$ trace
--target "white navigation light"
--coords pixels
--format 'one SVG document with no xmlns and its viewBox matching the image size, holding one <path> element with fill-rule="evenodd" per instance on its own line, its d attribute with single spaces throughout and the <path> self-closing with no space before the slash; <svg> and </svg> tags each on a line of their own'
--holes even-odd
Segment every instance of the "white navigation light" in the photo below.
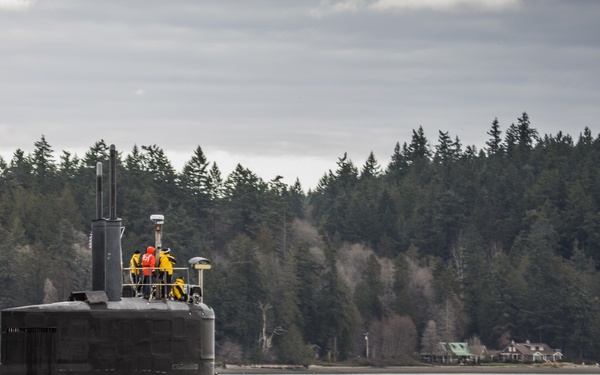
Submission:
<svg viewBox="0 0 600 375">
<path fill-rule="evenodd" d="M 158 214 L 154 214 L 150 216 L 150 220 L 156 224 L 160 224 L 164 223 L 164 215 Z"/>
<path fill-rule="evenodd" d="M 204 293 L 203 286 L 203 271 L 211 268 L 211 264 L 209 260 L 205 258 L 201 257 L 192 257 L 188 262 L 194 269 L 198 270 L 198 274 L 199 290 L 198 292 L 193 294 L 191 298 L 195 301 L 194 303 L 198 302 L 203 303 L 203 297 Z"/>
<path fill-rule="evenodd" d="M 194 257 L 189 260 L 190 265 L 195 269 L 200 270 L 207 269 L 211 269 L 211 264 L 209 260 L 205 258 L 201 257 Z"/>
</svg>

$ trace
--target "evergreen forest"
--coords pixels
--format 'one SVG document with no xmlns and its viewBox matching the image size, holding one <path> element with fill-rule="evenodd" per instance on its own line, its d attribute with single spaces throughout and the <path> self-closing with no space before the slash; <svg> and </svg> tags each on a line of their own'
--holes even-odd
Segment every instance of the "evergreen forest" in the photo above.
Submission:
<svg viewBox="0 0 600 375">
<path fill-rule="evenodd" d="M 151 214 L 165 215 L 163 243 L 185 268 L 190 257 L 201 256 L 210 259 L 213 268 L 204 272 L 205 302 L 216 310 L 217 358 L 230 363 L 287 363 L 334 362 L 360 358 L 383 363 L 409 363 L 438 342 L 470 341 L 484 344 L 490 349 L 502 349 L 512 341 L 544 342 L 572 359 L 600 361 L 600 140 L 586 127 L 578 134 L 539 135 L 525 112 L 504 130 L 495 118 L 490 124 L 484 148 L 463 145 L 458 137 L 439 130 L 437 140 L 428 140 L 422 127 L 413 130 L 411 139 L 390 145 L 390 160 L 378 161 L 371 152 L 362 164 L 356 164 L 345 154 L 338 157 L 336 170 L 325 171 L 317 186 L 305 192 L 299 180 L 288 186 L 277 177 L 267 182 L 240 164 L 226 177 L 198 146 L 180 172 L 175 170 L 164 151 L 157 145 L 135 146 L 127 152 L 117 149 L 117 213 L 125 228 L 122 239 L 123 265 L 128 268 L 132 253 L 155 243 Z M 91 290 L 90 221 L 95 218 L 96 162 L 102 162 L 107 175 L 110 145 L 98 140 L 83 156 L 56 152 L 43 135 L 28 155 L 18 148 L 10 159 L 0 161 L 0 308 L 65 301 L 72 291 Z"/>
</svg>

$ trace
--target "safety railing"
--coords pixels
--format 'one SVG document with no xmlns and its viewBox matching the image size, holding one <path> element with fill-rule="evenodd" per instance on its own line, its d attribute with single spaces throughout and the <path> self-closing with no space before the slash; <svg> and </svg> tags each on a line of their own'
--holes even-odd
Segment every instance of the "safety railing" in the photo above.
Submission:
<svg viewBox="0 0 600 375">
<path fill-rule="evenodd" d="M 123 287 L 130 287 L 134 297 L 146 298 L 150 301 L 157 300 L 172 300 L 193 303 L 201 303 L 202 291 L 200 286 L 189 283 L 190 277 L 190 269 L 185 267 L 172 267 L 171 282 L 167 282 L 166 278 L 167 272 L 157 267 L 154 268 L 152 282 L 148 284 L 144 282 L 143 268 L 128 268 L 122 268 Z M 181 288 L 180 293 L 174 293 L 174 288 Z M 183 278 L 183 283 L 177 283 L 177 278 Z M 185 274 L 185 277 L 180 275 Z"/>
</svg>

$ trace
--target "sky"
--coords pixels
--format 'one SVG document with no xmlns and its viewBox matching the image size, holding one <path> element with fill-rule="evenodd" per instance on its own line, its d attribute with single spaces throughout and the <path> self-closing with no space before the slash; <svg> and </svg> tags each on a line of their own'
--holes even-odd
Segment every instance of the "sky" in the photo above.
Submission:
<svg viewBox="0 0 600 375">
<path fill-rule="evenodd" d="M 298 179 L 305 190 L 312 189 L 345 153 L 360 170 L 372 151 L 382 168 L 387 167 L 396 144 L 410 143 L 412 132 L 422 126 L 433 149 L 441 131 L 479 149 L 484 148 L 493 119 L 497 118 L 503 132 L 526 111 L 539 135 L 569 134 L 576 140 L 587 126 L 598 136 L 600 112 L 600 1 L 516 0 L 257 0 L 232 1 L 170 0 L 0 0 L 0 154 L 8 163 L 18 148 L 29 154 L 43 135 L 53 149 L 57 163 L 63 150 L 80 157 L 100 139 L 126 155 L 137 145 L 158 145 L 179 173 L 199 145 L 210 163 L 216 163 L 224 178 L 240 163 L 267 182 L 281 174 L 284 183 L 292 184 Z"/>
</svg>

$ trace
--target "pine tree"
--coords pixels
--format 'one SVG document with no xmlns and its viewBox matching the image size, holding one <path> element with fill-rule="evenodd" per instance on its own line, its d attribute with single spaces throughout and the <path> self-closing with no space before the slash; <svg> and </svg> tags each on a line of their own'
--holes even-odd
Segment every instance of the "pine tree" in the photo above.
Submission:
<svg viewBox="0 0 600 375">
<path fill-rule="evenodd" d="M 503 147 L 501 137 L 501 131 L 499 128 L 499 122 L 497 118 L 495 118 L 492 123 L 492 128 L 486 133 L 491 137 L 486 143 L 487 146 L 486 151 L 488 156 L 496 155 L 502 153 Z"/>
<path fill-rule="evenodd" d="M 372 151 L 371 151 L 362 169 L 361 168 L 360 179 L 362 180 L 366 179 L 367 180 L 379 177 L 381 174 L 381 168 L 379 164 Z"/>
<path fill-rule="evenodd" d="M 58 189 L 56 177 L 56 166 L 53 154 L 53 151 L 49 143 L 46 140 L 43 134 L 41 140 L 34 143 L 35 149 L 31 157 L 31 163 L 33 167 L 33 171 L 36 178 L 37 184 L 39 189 L 46 192 L 54 192 Z"/>
<path fill-rule="evenodd" d="M 209 193 L 211 201 L 215 201 L 220 198 L 222 198 L 224 193 L 223 190 L 223 181 L 220 170 L 214 161 L 209 172 L 207 184 L 207 189 Z"/>
<path fill-rule="evenodd" d="M 425 136 L 422 126 L 420 126 L 416 132 L 413 128 L 412 134 L 412 138 L 407 150 L 408 154 L 406 155 L 408 160 L 411 165 L 415 164 L 420 165 L 429 161 L 431 157 L 431 151 L 430 151 L 427 138 Z"/>
<path fill-rule="evenodd" d="M 105 171 L 108 171 L 109 151 L 109 146 L 107 146 L 104 140 L 100 140 L 93 145 L 89 149 L 85 154 L 83 160 L 83 164 L 88 167 L 92 168 L 96 168 L 96 162 L 102 162 Z"/>
<path fill-rule="evenodd" d="M 522 147 L 531 149 L 534 141 L 537 141 L 538 137 L 538 133 L 536 129 L 531 128 L 529 117 L 527 113 L 523 111 L 522 117 L 518 118 L 517 131 L 517 136 L 518 144 Z"/>
<path fill-rule="evenodd" d="M 181 183 L 187 193 L 200 201 L 196 202 L 201 206 L 206 205 L 209 198 L 208 186 L 209 174 L 209 163 L 200 146 L 198 146 L 195 151 L 191 159 L 185 163 L 181 177 Z"/>
<path fill-rule="evenodd" d="M 250 238 L 244 235 L 238 235 L 230 245 L 231 258 L 218 293 L 214 297 L 220 307 L 221 317 L 218 329 L 223 331 L 223 336 L 236 339 L 248 353 L 258 348 L 257 339 L 261 331 L 262 321 L 261 311 L 259 307 L 259 301 L 269 301 L 270 297 L 266 290 L 267 276 L 260 266 L 255 247 Z"/>
<path fill-rule="evenodd" d="M 308 256 L 310 252 L 308 245 L 304 242 L 294 242 L 290 247 L 291 258 L 296 270 L 297 284 L 296 296 L 298 303 L 298 307 L 301 313 L 303 323 L 300 327 L 306 342 L 316 343 L 319 342 L 323 343 L 323 341 L 319 341 L 321 334 L 319 321 L 321 312 L 321 306 L 319 306 L 319 296 L 321 292 L 321 277 L 324 267 L 312 256 Z M 290 313 L 290 318 L 294 315 Z"/>
<path fill-rule="evenodd" d="M 326 245 L 326 251 L 325 271 L 322 277 L 322 282 L 317 304 L 320 306 L 319 316 L 316 328 L 319 333 L 319 337 L 318 341 L 321 347 L 326 349 L 331 352 L 335 362 L 339 359 L 344 359 L 348 356 L 353 345 L 352 337 L 355 329 L 356 321 L 356 310 L 349 297 L 349 292 L 339 278 L 338 272 L 336 267 L 334 254 L 332 249 Z"/>
<path fill-rule="evenodd" d="M 264 213 L 265 203 L 263 200 L 266 189 L 266 185 L 261 178 L 248 169 L 238 164 L 234 170 L 228 177 L 224 184 L 224 197 L 225 195 L 224 207 L 227 211 L 227 215 L 230 219 L 231 229 L 234 233 L 244 233 L 253 237 L 256 235 L 258 227 L 262 220 Z"/>
<path fill-rule="evenodd" d="M 435 150 L 434 161 L 445 163 L 453 159 L 453 148 L 452 141 L 450 137 L 447 132 L 439 131 L 438 145 L 435 146 Z"/>
<path fill-rule="evenodd" d="M 364 329 L 368 330 L 371 323 L 376 320 L 381 320 L 383 316 L 383 306 L 380 297 L 383 291 L 383 284 L 381 278 L 381 268 L 375 256 L 371 255 L 367 260 L 361 279 L 357 284 L 355 289 L 354 296 L 355 303 L 363 319 Z"/>
<path fill-rule="evenodd" d="M 398 141 L 396 144 L 390 161 L 385 172 L 385 176 L 390 179 L 393 183 L 398 184 L 407 172 L 408 168 L 408 164 L 402 151 Z M 405 148 L 407 147 L 405 142 L 404 144 Z"/>
</svg>

